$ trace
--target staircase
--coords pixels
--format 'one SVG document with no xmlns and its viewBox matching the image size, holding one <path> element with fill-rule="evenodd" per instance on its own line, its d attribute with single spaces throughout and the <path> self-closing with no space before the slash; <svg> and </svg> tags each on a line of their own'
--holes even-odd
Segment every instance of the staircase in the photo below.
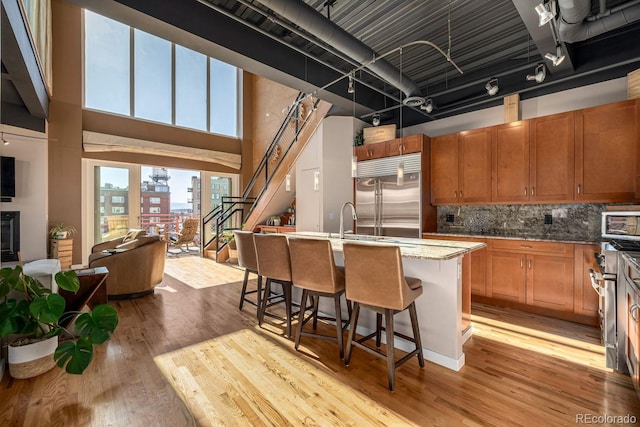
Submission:
<svg viewBox="0 0 640 427">
<path fill-rule="evenodd" d="M 203 247 L 205 256 L 216 259 L 220 263 L 228 258 L 228 242 L 226 237 L 231 231 L 240 229 L 253 230 L 259 223 L 263 214 L 284 180 L 287 173 L 293 166 L 319 124 L 329 111 L 331 104 L 317 99 L 309 99 L 304 93 L 300 92 L 288 112 L 275 136 L 266 151 L 241 197 L 223 197 L 221 204 L 203 217 L 201 226 Z"/>
</svg>

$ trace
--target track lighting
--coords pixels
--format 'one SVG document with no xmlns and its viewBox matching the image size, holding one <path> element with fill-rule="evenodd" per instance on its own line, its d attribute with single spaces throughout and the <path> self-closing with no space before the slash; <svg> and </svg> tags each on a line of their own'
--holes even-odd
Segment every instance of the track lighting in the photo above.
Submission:
<svg viewBox="0 0 640 427">
<path fill-rule="evenodd" d="M 425 111 L 429 114 L 434 110 L 435 106 L 432 99 L 430 98 L 428 98 L 422 106 L 420 106 L 421 109 Z"/>
<path fill-rule="evenodd" d="M 353 79 L 353 75 L 349 75 L 348 92 L 350 94 L 356 93 L 355 92 L 354 83 Z"/>
<path fill-rule="evenodd" d="M 562 48 L 559 44 L 556 48 L 556 54 L 548 53 L 545 55 L 545 59 L 550 60 L 552 63 L 554 67 L 556 67 L 560 65 L 563 61 L 565 59 L 565 55 L 563 53 Z"/>
<path fill-rule="evenodd" d="M 534 10 L 538 13 L 539 19 L 539 26 L 542 27 L 554 18 L 555 14 L 552 6 L 550 11 L 545 2 L 542 2 L 536 6 Z"/>
<path fill-rule="evenodd" d="M 6 140 L 4 136 L 4 133 L 2 133 L 0 137 L 0 142 L 1 140 L 2 144 L 6 146 L 10 144 L 9 141 Z"/>
<path fill-rule="evenodd" d="M 380 115 L 376 113 L 376 114 L 373 115 L 372 120 L 372 125 L 375 126 L 379 126 L 380 124 Z"/>
<path fill-rule="evenodd" d="M 537 83 L 541 83 L 545 80 L 546 76 L 546 69 L 545 64 L 541 63 L 536 67 L 534 75 L 527 75 L 526 78 L 529 81 L 535 80 Z"/>
<path fill-rule="evenodd" d="M 498 82 L 498 78 L 492 78 L 486 83 L 485 88 L 488 94 L 488 95 L 493 96 L 497 94 L 499 90 Z"/>
</svg>

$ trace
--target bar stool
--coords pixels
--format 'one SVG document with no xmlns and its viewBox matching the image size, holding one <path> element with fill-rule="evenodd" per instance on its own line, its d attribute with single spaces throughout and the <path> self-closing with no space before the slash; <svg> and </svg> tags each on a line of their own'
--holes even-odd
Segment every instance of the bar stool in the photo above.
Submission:
<svg viewBox="0 0 640 427">
<path fill-rule="evenodd" d="M 253 232 L 247 231 L 234 230 L 233 232 L 238 254 L 238 265 L 245 268 L 245 272 L 239 306 L 241 311 L 245 302 L 256 306 L 256 314 L 258 318 L 261 305 L 262 289 L 262 277 L 258 273 L 256 253 Z M 247 291 L 248 279 L 250 273 L 258 275 L 257 289 L 253 290 Z M 254 293 L 257 294 L 255 302 L 246 296 Z"/>
<path fill-rule="evenodd" d="M 420 367 L 425 367 L 417 315 L 415 305 L 415 299 L 422 294 L 422 284 L 420 279 L 404 276 L 400 248 L 396 246 L 371 245 L 345 242 L 343 246 L 344 251 L 346 298 L 354 303 L 352 318 L 346 346 L 345 363 L 348 367 L 354 345 L 372 354 L 387 360 L 389 390 L 393 391 L 395 386 L 395 369 L 417 354 Z M 377 323 L 375 332 L 359 339 L 354 338 L 361 306 L 375 311 Z M 407 309 L 409 310 L 413 334 L 413 338 L 394 331 L 393 315 Z M 395 362 L 394 345 L 394 336 L 398 336 L 415 344 L 415 349 L 399 360 Z M 386 331 L 387 354 L 379 351 L 381 330 Z M 376 336 L 376 349 L 364 344 L 368 340 Z M 384 314 L 386 327 L 382 327 L 382 314 Z"/>
<path fill-rule="evenodd" d="M 295 337 L 295 347 L 297 351 L 302 336 L 308 336 L 337 342 L 341 360 L 344 356 L 343 333 L 348 325 L 349 319 L 343 320 L 341 316 L 341 296 L 345 293 L 344 267 L 336 267 L 330 240 L 324 239 L 289 238 L 289 246 L 290 252 L 293 284 L 297 287 L 303 289 L 298 320 L 298 325 Z M 336 337 L 315 333 L 303 332 L 304 325 L 313 318 L 313 330 L 317 331 L 317 319 L 336 321 Z M 321 296 L 334 299 L 335 317 L 318 316 L 318 301 Z M 305 320 L 306 306 L 308 298 L 312 303 L 312 312 Z M 351 314 L 351 305 L 347 302 L 349 317 Z"/>
<path fill-rule="evenodd" d="M 254 238 L 256 253 L 258 270 L 258 274 L 266 278 L 265 293 L 261 301 L 262 305 L 259 311 L 259 326 L 263 323 L 265 314 L 271 317 L 280 318 L 280 317 L 266 311 L 266 308 L 284 301 L 285 305 L 286 315 L 284 319 L 287 323 L 286 335 L 291 338 L 291 322 L 294 315 L 292 312 L 292 302 L 291 298 L 292 288 L 291 266 L 289 250 L 286 236 L 273 234 L 261 234 L 255 233 Z M 273 282 L 278 283 L 282 286 L 282 295 L 271 296 Z"/>
</svg>

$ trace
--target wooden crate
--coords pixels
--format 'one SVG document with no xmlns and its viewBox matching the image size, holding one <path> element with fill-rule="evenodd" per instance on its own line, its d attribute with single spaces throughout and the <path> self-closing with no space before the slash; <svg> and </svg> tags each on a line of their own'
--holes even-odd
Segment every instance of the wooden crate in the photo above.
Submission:
<svg viewBox="0 0 640 427">
<path fill-rule="evenodd" d="M 73 239 L 50 239 L 50 248 L 51 258 L 56 258 L 60 261 L 62 270 L 67 270 L 71 269 L 72 261 L 73 243 Z"/>
</svg>

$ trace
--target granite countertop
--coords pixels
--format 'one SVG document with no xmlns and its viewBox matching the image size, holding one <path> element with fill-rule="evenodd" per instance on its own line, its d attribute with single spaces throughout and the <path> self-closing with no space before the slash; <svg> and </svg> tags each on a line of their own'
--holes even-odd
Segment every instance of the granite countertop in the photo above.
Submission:
<svg viewBox="0 0 640 427">
<path fill-rule="evenodd" d="M 552 242 L 576 244 L 598 244 L 598 241 L 591 241 L 572 239 L 551 238 L 548 236 L 528 236 L 524 237 L 516 236 L 501 236 L 482 234 L 445 233 L 430 232 L 428 233 L 423 233 L 422 236 L 436 236 L 446 238 L 447 236 L 456 237 L 484 238 L 491 239 L 520 240 L 531 241 Z"/>
<path fill-rule="evenodd" d="M 334 251 L 343 252 L 343 241 L 349 241 L 374 245 L 392 245 L 399 246 L 402 254 L 403 258 L 407 258 L 437 260 L 449 260 L 486 246 L 486 243 L 439 240 L 430 240 L 411 238 L 403 238 L 387 236 L 373 236 L 350 234 L 345 235 L 345 239 L 340 239 L 336 233 L 304 232 L 292 232 L 284 234 L 288 237 L 305 237 L 326 238 L 330 240 Z"/>
</svg>

